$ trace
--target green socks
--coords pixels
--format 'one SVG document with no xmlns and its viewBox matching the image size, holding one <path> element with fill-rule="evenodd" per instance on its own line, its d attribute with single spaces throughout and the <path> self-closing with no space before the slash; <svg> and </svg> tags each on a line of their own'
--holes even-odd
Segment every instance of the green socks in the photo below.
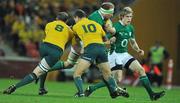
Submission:
<svg viewBox="0 0 180 103">
<path fill-rule="evenodd" d="M 145 88 L 149 95 L 150 97 L 153 93 L 153 92 L 151 88 L 151 85 L 147 76 L 142 76 L 139 78 L 141 83 L 142 83 L 143 87 Z"/>
<path fill-rule="evenodd" d="M 48 72 L 62 69 L 63 67 L 64 69 L 64 62 L 62 61 L 58 61 Z M 47 73 L 44 74 L 39 77 L 40 83 L 40 88 L 44 88 L 45 81 L 46 79 Z"/>
<path fill-rule="evenodd" d="M 100 82 L 96 84 L 91 86 L 90 87 L 92 91 L 96 91 L 95 90 L 106 86 L 107 85 L 103 82 Z"/>
<path fill-rule="evenodd" d="M 116 91 L 117 86 L 115 81 L 113 77 L 109 77 L 108 81 L 106 81 L 104 80 L 108 88 L 110 93 L 112 93 Z"/>
<path fill-rule="evenodd" d="M 100 82 L 94 85 L 90 86 L 90 88 L 93 92 L 94 91 L 97 89 L 107 86 L 109 91 L 112 93 L 113 92 L 116 90 L 116 83 L 114 79 L 115 78 L 110 77 L 108 81 L 107 81 L 103 79 L 103 82 Z"/>
<path fill-rule="evenodd" d="M 40 87 L 41 89 L 44 88 L 45 81 L 46 79 L 47 73 L 45 73 L 39 77 L 40 83 Z"/>
<path fill-rule="evenodd" d="M 28 84 L 37 79 L 37 76 L 33 73 L 29 73 L 31 74 L 26 75 L 20 82 L 15 85 L 16 88 L 18 88 Z"/>
<path fill-rule="evenodd" d="M 57 70 L 64 69 L 64 61 L 58 61 L 48 72 Z"/>
<path fill-rule="evenodd" d="M 82 77 L 75 77 L 74 80 L 76 86 L 78 90 L 79 94 L 83 94 L 83 82 L 81 78 Z"/>
</svg>

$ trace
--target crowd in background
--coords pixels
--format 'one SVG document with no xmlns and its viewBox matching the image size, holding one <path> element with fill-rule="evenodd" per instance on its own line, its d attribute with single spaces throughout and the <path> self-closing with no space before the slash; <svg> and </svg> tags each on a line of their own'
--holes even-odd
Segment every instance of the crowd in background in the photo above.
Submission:
<svg viewBox="0 0 180 103">
<path fill-rule="evenodd" d="M 121 7 L 123 5 L 127 5 L 131 4 L 134 0 L 1 0 L 0 3 L 0 36 L 4 42 L 12 47 L 14 52 L 21 56 L 38 57 L 39 57 L 38 50 L 38 45 L 44 36 L 44 28 L 47 22 L 49 22 L 55 19 L 57 13 L 61 11 L 65 11 L 70 13 L 71 14 L 75 9 L 79 8 L 85 11 L 87 15 L 88 15 L 99 8 L 101 3 L 105 1 L 110 1 L 115 4 L 115 13 L 117 13 Z"/>
<path fill-rule="evenodd" d="M 35 57 L 39 57 L 38 50 L 38 45 L 44 36 L 44 28 L 46 23 L 51 21 L 55 19 L 57 12 L 64 11 L 70 12 L 77 8 L 80 8 L 86 11 L 87 14 L 91 13 L 92 11 L 97 10 L 100 3 L 96 1 L 99 1 L 97 0 L 2 0 L 4 1 L 0 1 L 0 36 L 2 39 L 4 41 L 13 48 L 13 49 L 18 55 L 23 56 Z"/>
<path fill-rule="evenodd" d="M 38 48 L 39 44 L 42 40 L 45 35 L 44 30 L 46 24 L 51 21 L 55 19 L 57 13 L 61 11 L 65 11 L 71 14 L 75 9 L 79 8 L 85 11 L 88 15 L 99 8 L 101 3 L 105 1 L 110 1 L 114 3 L 116 8 L 115 9 L 115 13 L 116 13 L 120 10 L 122 5 L 121 4 L 127 5 L 131 4 L 131 3 L 136 0 L 1 0 L 0 3 L 0 46 L 7 44 L 12 48 L 14 52 L 21 56 L 26 56 L 35 58 L 39 58 Z M 0 56 L 4 56 L 5 52 L 0 47 Z"/>
</svg>

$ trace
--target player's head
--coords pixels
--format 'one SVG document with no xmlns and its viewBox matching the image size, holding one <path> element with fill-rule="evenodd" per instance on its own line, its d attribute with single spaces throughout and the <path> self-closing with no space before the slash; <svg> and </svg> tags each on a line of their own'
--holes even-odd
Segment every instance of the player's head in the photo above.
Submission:
<svg viewBox="0 0 180 103">
<path fill-rule="evenodd" d="M 69 16 L 66 12 L 59 12 L 57 15 L 56 20 L 61 20 L 65 22 L 68 20 Z"/>
<path fill-rule="evenodd" d="M 72 27 L 75 23 L 75 21 L 73 17 L 71 17 L 67 20 L 66 24 L 70 27 Z"/>
<path fill-rule="evenodd" d="M 124 25 L 127 25 L 131 23 L 133 15 L 133 10 L 129 7 L 124 7 L 120 13 L 119 16 L 120 20 L 122 21 Z"/>
<path fill-rule="evenodd" d="M 82 10 L 81 9 L 77 9 L 74 14 L 74 18 L 75 22 L 79 21 L 81 19 L 86 17 L 86 13 Z"/>
<path fill-rule="evenodd" d="M 102 3 L 102 4 L 99 10 L 100 14 L 101 13 L 105 20 L 109 19 L 113 16 L 114 10 L 114 4 L 110 2 L 106 2 Z"/>
</svg>

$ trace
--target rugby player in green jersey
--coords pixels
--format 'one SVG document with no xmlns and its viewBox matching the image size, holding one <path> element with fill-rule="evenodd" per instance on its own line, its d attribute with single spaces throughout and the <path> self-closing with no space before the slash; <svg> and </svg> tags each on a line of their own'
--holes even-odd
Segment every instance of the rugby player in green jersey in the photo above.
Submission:
<svg viewBox="0 0 180 103">
<path fill-rule="evenodd" d="M 144 55 L 144 51 L 141 49 L 139 47 L 135 39 L 134 33 L 134 29 L 132 25 L 130 24 L 133 16 L 133 12 L 131 8 L 130 7 L 126 7 L 121 11 L 120 15 L 120 19 L 119 21 L 114 23 L 113 26 L 114 28 L 112 32 L 113 32 L 115 39 L 116 37 L 115 46 L 114 51 L 108 55 L 108 59 L 110 64 L 111 69 L 113 72 L 113 74 L 117 74 L 118 76 L 115 77 L 120 77 L 122 76 L 122 73 L 121 68 L 130 69 L 133 71 L 138 73 L 140 77 L 139 76 L 140 81 L 147 92 L 148 93 L 151 100 L 156 100 L 160 98 L 165 95 L 165 91 L 157 92 L 157 93 L 152 90 L 151 85 L 147 76 L 143 68 L 137 60 L 132 56 L 128 53 L 128 42 L 130 42 L 132 48 L 138 53 L 143 56 Z M 95 85 L 91 86 L 90 86 L 86 89 L 85 94 L 87 96 L 88 96 L 94 91 L 99 88 L 103 87 L 106 85 L 102 82 L 99 83 Z M 116 81 L 121 81 L 117 78 L 116 78 Z"/>
</svg>

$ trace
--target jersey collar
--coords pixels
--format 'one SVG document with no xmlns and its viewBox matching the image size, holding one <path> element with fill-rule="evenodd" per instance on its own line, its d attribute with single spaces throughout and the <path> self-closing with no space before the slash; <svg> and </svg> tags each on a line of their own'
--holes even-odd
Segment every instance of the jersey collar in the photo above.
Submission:
<svg viewBox="0 0 180 103">
<path fill-rule="evenodd" d="M 120 20 L 119 19 L 119 23 L 124 26 L 126 25 Z"/>
<path fill-rule="evenodd" d="M 104 18 L 101 12 L 98 10 L 99 15 L 101 16 L 102 20 L 104 20 Z"/>
</svg>

